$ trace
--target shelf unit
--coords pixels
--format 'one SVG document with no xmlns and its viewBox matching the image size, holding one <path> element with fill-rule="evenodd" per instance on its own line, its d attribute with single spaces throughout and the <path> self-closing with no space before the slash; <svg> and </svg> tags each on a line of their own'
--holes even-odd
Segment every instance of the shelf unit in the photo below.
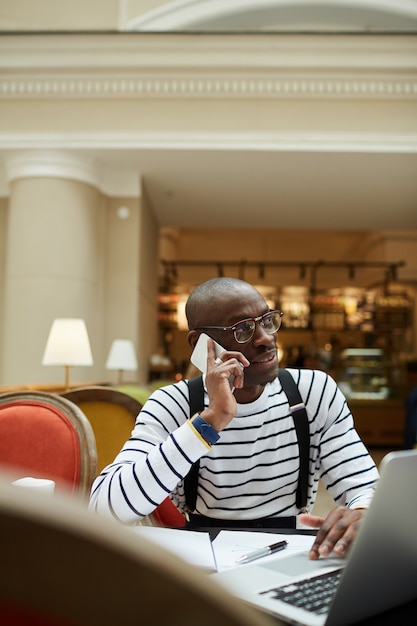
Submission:
<svg viewBox="0 0 417 626">
<path fill-rule="evenodd" d="M 159 327 L 165 329 L 171 329 L 178 328 L 178 306 L 180 299 L 179 294 L 173 293 L 158 293 L 158 319 Z"/>
<path fill-rule="evenodd" d="M 412 318 L 412 302 L 402 294 L 386 296 L 378 296 L 372 292 L 363 292 L 354 298 L 348 295 L 323 293 L 311 297 L 309 305 L 309 317 L 307 327 L 314 330 L 338 331 L 343 330 L 358 330 L 369 333 L 405 330 L 410 327 Z M 283 321 L 283 326 L 287 329 L 295 328 L 300 329 L 299 325 L 294 324 L 292 319 L 286 319 L 284 314 Z"/>
</svg>

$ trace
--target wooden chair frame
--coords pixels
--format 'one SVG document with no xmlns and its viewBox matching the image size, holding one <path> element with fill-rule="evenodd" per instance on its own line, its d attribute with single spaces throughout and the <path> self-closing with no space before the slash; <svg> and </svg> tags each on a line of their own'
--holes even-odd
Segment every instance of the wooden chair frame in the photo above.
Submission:
<svg viewBox="0 0 417 626">
<path fill-rule="evenodd" d="M 107 465 L 112 462 L 118 451 L 118 446 L 123 444 L 134 427 L 136 418 L 142 407 L 136 399 L 110 387 L 100 386 L 88 386 L 77 388 L 61 393 L 60 396 L 70 401 L 79 407 L 90 421 L 96 439 L 98 463 L 98 473 Z M 120 441 L 116 427 L 120 419 Z M 97 406 L 103 405 L 103 412 L 97 412 Z M 114 415 L 109 415 L 113 404 L 115 408 Z M 124 411 L 121 415 L 120 410 Z"/>
<path fill-rule="evenodd" d="M 86 387 L 80 387 L 61 393 L 60 396 L 65 398 L 78 405 L 81 402 L 88 402 L 93 401 L 114 403 L 115 405 L 122 406 L 130 412 L 133 418 L 132 427 L 133 428 L 135 419 L 142 407 L 142 404 L 134 398 L 126 394 L 111 387 L 101 386 L 88 386 Z"/>
</svg>

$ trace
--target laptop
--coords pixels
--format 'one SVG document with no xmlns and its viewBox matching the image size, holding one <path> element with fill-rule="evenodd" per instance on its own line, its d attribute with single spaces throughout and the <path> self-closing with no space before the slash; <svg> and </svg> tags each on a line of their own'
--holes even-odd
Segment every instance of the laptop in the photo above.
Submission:
<svg viewBox="0 0 417 626">
<path fill-rule="evenodd" d="M 387 453 L 380 464 L 380 479 L 371 505 L 365 516 L 355 540 L 346 558 L 329 557 L 314 561 L 308 560 L 308 552 L 262 560 L 213 574 L 215 580 L 244 601 L 288 623 L 306 626 L 341 626 L 351 624 L 417 598 L 417 449 Z M 331 578 L 337 581 L 329 602 L 324 598 L 332 586 Z M 312 590 L 317 582 L 320 591 L 317 599 Z M 302 605 L 307 598 L 311 598 L 309 606 L 305 609 Z"/>
</svg>

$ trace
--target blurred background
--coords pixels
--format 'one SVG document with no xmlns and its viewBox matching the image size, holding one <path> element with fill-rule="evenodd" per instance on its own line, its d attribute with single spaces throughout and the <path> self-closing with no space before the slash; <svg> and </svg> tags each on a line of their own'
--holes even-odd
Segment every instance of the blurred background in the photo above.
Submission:
<svg viewBox="0 0 417 626">
<path fill-rule="evenodd" d="M 0 387 L 64 385 L 64 366 L 71 367 L 70 384 L 104 383 L 149 386 L 186 375 L 190 356 L 183 307 L 192 287 L 212 276 L 238 276 L 258 286 L 272 306 L 285 311 L 278 339 L 282 366 L 319 367 L 336 377 L 352 405 L 362 437 L 372 445 L 393 446 L 402 443 L 405 398 L 417 382 L 417 316 L 415 306 L 417 283 L 417 2 L 267 1 L 157 1 L 75 0 L 70 4 L 49 0 L 3 0 L 0 11 Z M 47 358 L 44 350 L 55 319 L 83 319 L 91 353 L 69 362 Z M 135 351 L 133 361 L 108 361 L 114 341 L 130 341 Z"/>
</svg>

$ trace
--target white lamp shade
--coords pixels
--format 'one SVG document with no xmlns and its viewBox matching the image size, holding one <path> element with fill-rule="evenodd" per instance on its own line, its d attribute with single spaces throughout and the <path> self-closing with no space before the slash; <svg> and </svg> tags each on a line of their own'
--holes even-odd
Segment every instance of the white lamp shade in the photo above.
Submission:
<svg viewBox="0 0 417 626">
<path fill-rule="evenodd" d="M 137 370 L 138 368 L 136 355 L 134 345 L 132 341 L 123 339 L 115 339 L 112 344 L 106 363 L 106 369 L 125 370 Z"/>
<path fill-rule="evenodd" d="M 93 365 L 93 360 L 89 340 L 85 323 L 83 319 L 71 318 L 60 318 L 54 320 L 48 338 L 42 361 L 43 365 L 89 366 Z"/>
</svg>

